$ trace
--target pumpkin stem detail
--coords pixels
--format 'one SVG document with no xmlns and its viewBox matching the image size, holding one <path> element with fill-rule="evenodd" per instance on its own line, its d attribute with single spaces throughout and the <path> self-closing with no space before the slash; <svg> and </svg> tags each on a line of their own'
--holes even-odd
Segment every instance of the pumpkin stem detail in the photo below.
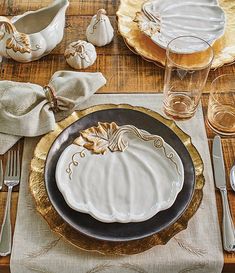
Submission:
<svg viewBox="0 0 235 273">
<path fill-rule="evenodd" d="M 76 47 L 76 51 L 80 54 L 84 54 L 85 52 L 85 46 L 82 44 L 78 44 Z"/>
<path fill-rule="evenodd" d="M 88 58 L 85 46 L 83 42 L 79 41 L 79 42 L 72 46 L 74 47 L 76 52 L 79 54 L 80 58 L 84 59 L 85 61 L 89 63 L 89 58 Z M 74 55 L 73 53 L 72 55 Z"/>
<path fill-rule="evenodd" d="M 96 16 L 97 20 L 100 20 L 102 15 L 105 15 L 106 14 L 106 10 L 104 9 L 99 9 L 97 12 L 97 18 Z"/>
<path fill-rule="evenodd" d="M 101 16 L 106 14 L 106 11 L 103 9 L 101 9 L 97 11 L 96 18 L 95 22 L 92 28 L 92 32 L 90 32 L 90 34 L 94 34 L 96 27 L 97 29 L 97 24 L 101 22 L 104 22 L 105 20 L 105 18 L 101 18 L 103 17 Z"/>
<path fill-rule="evenodd" d="M 77 53 L 78 51 L 78 53 L 83 55 L 85 52 L 85 46 L 82 41 L 78 41 L 77 43 L 72 46 L 75 50 Z"/>
</svg>

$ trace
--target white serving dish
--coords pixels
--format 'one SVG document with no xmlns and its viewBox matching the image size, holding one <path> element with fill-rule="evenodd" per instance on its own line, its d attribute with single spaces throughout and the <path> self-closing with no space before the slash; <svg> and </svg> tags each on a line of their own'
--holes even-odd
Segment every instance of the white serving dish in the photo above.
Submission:
<svg viewBox="0 0 235 273">
<path fill-rule="evenodd" d="M 105 123 L 84 133 L 89 138 L 90 142 L 80 138 L 76 142 L 80 145 L 74 144 L 69 145 L 61 155 L 58 161 L 56 169 L 56 182 L 68 205 L 75 210 L 81 212 L 88 213 L 98 220 L 104 222 L 119 222 L 123 223 L 144 221 L 150 218 L 160 211 L 168 208 L 172 205 L 183 186 L 184 176 L 184 170 L 181 160 L 175 150 L 170 146 L 160 137 L 138 129 L 131 125 L 116 127 L 112 124 Z"/>
<path fill-rule="evenodd" d="M 203 39 L 211 45 L 220 37 L 224 34 L 226 20 L 224 11 L 218 4 L 217 0 L 200 0 L 196 1 L 190 0 L 155 0 L 153 1 L 148 1 L 142 5 L 142 13 L 138 13 L 136 20 L 137 19 L 140 30 L 150 37 L 154 43 L 165 49 L 166 49 L 168 43 L 173 39 L 180 36 L 194 36 Z M 205 43 L 191 43 L 191 46 L 184 50 L 182 53 L 191 53 L 205 49 Z M 177 48 L 175 51 L 181 53 Z"/>
<path fill-rule="evenodd" d="M 21 15 L 13 17 L 10 21 L 7 17 L 0 16 L 0 56 L 2 57 L 11 58 L 16 61 L 23 62 L 28 62 L 36 60 L 48 54 L 61 42 L 64 33 L 65 15 L 66 10 L 69 5 L 69 0 L 55 0 L 50 6 L 34 11 L 29 11 Z"/>
</svg>

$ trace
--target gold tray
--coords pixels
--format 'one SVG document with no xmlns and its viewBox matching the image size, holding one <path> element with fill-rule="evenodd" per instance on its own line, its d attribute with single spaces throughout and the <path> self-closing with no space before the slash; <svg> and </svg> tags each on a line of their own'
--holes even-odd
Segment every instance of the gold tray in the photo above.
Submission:
<svg viewBox="0 0 235 273">
<path fill-rule="evenodd" d="M 120 0 L 120 4 L 119 8 L 117 12 L 118 24 L 118 28 L 119 32 L 123 37 L 125 41 L 135 52 L 141 56 L 146 60 L 161 64 L 161 65 L 165 66 L 165 50 L 161 48 L 157 45 L 148 37 L 139 30 L 137 23 L 132 21 L 136 17 L 136 12 L 140 11 L 142 4 L 147 1 L 141 0 Z M 214 69 L 229 63 L 233 62 L 235 59 L 235 15 L 235 0 L 219 0 L 220 7 L 225 11 L 226 17 L 226 23 L 225 34 L 213 44 L 213 47 L 215 56 L 211 68 Z"/>
<path fill-rule="evenodd" d="M 203 194 L 202 189 L 204 185 L 203 166 L 202 160 L 198 152 L 191 142 L 191 138 L 178 127 L 174 121 L 166 119 L 159 114 L 146 108 L 133 106 L 125 104 L 116 105 L 110 104 L 104 105 L 97 105 L 84 110 L 75 112 L 67 118 L 56 124 L 56 127 L 54 131 L 46 135 L 40 140 L 35 149 L 33 158 L 31 162 L 31 166 L 29 180 L 29 187 L 36 204 L 36 209 L 47 222 L 51 230 L 60 235 L 70 243 L 82 250 L 98 252 L 107 255 L 128 255 L 140 253 L 149 249 L 157 245 L 165 244 L 179 232 L 187 228 L 188 221 L 196 212 L 201 202 Z M 48 198 L 44 184 L 44 168 L 47 154 L 53 142 L 62 131 L 80 118 L 96 111 L 118 108 L 132 109 L 146 114 L 165 124 L 173 130 L 185 145 L 190 154 L 195 168 L 196 180 L 195 190 L 190 204 L 182 216 L 173 224 L 159 233 L 143 239 L 127 242 L 110 242 L 98 240 L 88 237 L 76 231 L 59 216 L 53 207 Z"/>
</svg>

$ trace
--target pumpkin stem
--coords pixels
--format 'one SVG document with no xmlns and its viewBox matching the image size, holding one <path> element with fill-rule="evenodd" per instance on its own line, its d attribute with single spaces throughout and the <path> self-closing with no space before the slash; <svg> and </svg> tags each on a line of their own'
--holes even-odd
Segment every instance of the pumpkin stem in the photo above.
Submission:
<svg viewBox="0 0 235 273">
<path fill-rule="evenodd" d="M 106 10 L 104 9 L 99 9 L 97 12 L 97 20 L 100 20 L 102 15 L 105 15 L 106 14 Z"/>
<path fill-rule="evenodd" d="M 78 44 L 76 48 L 76 51 L 81 54 L 84 54 L 85 52 L 85 46 L 82 44 Z"/>
<path fill-rule="evenodd" d="M 73 45 L 73 49 L 74 47 L 77 53 L 78 51 L 78 53 L 83 54 L 85 51 L 85 47 L 82 41 L 78 41 L 77 43 Z"/>
</svg>

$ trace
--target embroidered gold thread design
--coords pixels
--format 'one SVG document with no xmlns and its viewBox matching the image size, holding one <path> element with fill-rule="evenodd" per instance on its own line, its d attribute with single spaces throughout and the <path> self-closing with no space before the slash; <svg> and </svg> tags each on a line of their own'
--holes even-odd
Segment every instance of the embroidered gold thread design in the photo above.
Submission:
<svg viewBox="0 0 235 273">
<path fill-rule="evenodd" d="M 42 248 L 37 251 L 33 252 L 28 254 L 27 257 L 29 259 L 33 259 L 41 256 L 47 253 L 56 246 L 59 242 L 61 238 L 62 237 L 60 237 L 56 239 L 52 241 L 51 241 L 47 244 L 43 246 L 42 247 Z"/>
<path fill-rule="evenodd" d="M 203 256 L 208 252 L 204 249 L 201 249 L 197 247 L 193 246 L 182 240 L 177 238 L 176 236 L 174 239 L 181 248 L 192 254 L 199 256 Z"/>
<path fill-rule="evenodd" d="M 120 266 L 123 268 L 125 268 L 137 273 L 148 273 L 148 272 L 139 266 L 132 264 L 128 263 L 124 263 Z"/>
<path fill-rule="evenodd" d="M 42 273 L 53 273 L 48 271 L 49 270 L 42 268 L 44 269 L 40 268 L 37 268 L 33 266 L 28 265 L 24 263 L 24 266 L 31 271 Z"/>
<path fill-rule="evenodd" d="M 205 268 L 205 264 L 200 264 L 187 268 L 184 269 L 179 271 L 178 273 L 184 273 L 195 272 L 195 270 L 200 270 Z"/>
<path fill-rule="evenodd" d="M 140 266 L 129 263 L 124 263 L 116 265 L 112 264 L 104 263 L 106 264 L 101 264 L 94 267 L 85 273 L 96 273 L 107 272 L 105 271 L 111 268 L 119 268 L 128 269 L 133 272 L 138 273 L 147 273 L 147 271 L 140 267 Z"/>
<path fill-rule="evenodd" d="M 94 267 L 86 272 L 87 273 L 97 273 L 105 271 L 108 269 L 109 269 L 113 266 L 112 265 L 105 263 L 106 264 L 101 264 Z"/>
</svg>

